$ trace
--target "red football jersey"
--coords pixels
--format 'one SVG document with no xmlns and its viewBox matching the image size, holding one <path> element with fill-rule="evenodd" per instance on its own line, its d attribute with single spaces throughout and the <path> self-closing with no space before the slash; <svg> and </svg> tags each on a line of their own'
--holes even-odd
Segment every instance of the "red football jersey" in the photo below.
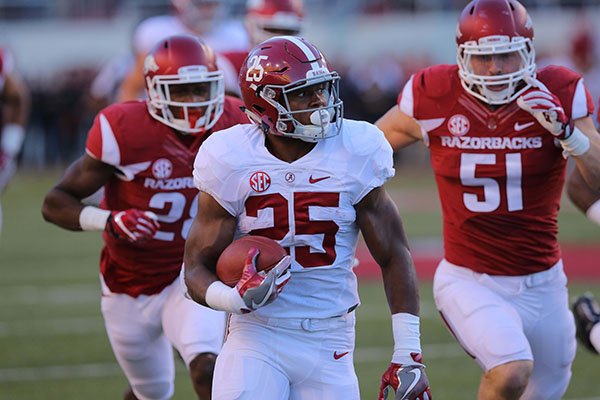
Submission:
<svg viewBox="0 0 600 400">
<path fill-rule="evenodd" d="M 429 148 L 443 213 L 444 257 L 451 263 L 467 267 L 477 272 L 498 275 L 524 275 L 548 269 L 558 261 L 561 255 L 557 240 L 558 227 L 557 220 L 560 199 L 565 177 L 565 161 L 560 145 L 549 132 L 544 129 L 531 114 L 519 108 L 516 101 L 492 110 L 462 89 L 456 65 L 439 65 L 420 71 L 412 77 L 399 97 L 399 104 L 402 111 L 418 120 L 424 131 L 425 141 Z M 584 117 L 593 112 L 593 102 L 579 75 L 567 68 L 551 66 L 538 71 L 537 77 L 559 98 L 568 116 L 574 119 Z"/>
<path fill-rule="evenodd" d="M 240 50 L 241 51 L 234 51 L 224 52 L 220 54 L 229 61 L 237 74 L 239 73 L 243 64 L 245 60 L 248 55 L 248 51 L 244 51 Z"/>
<path fill-rule="evenodd" d="M 144 101 L 133 101 L 111 105 L 98 114 L 88 135 L 86 150 L 90 156 L 116 167 L 119 171 L 105 186 L 103 208 L 111 210 L 122 210 L 133 208 L 151 211 L 158 215 L 160 229 L 151 241 L 135 244 L 116 239 L 107 233 L 102 234 L 105 244 L 101 257 L 101 273 L 110 290 L 117 293 L 124 293 L 134 296 L 158 293 L 178 276 L 182 264 L 185 238 L 196 212 L 198 191 L 194 185 L 192 174 L 194 160 L 199 147 L 208 135 L 199 136 L 186 144 L 174 130 L 151 117 Z M 226 97 L 223 115 L 210 132 L 215 132 L 242 123 L 248 123 L 248 119 L 240 109 L 243 104 L 238 98 Z"/>
</svg>

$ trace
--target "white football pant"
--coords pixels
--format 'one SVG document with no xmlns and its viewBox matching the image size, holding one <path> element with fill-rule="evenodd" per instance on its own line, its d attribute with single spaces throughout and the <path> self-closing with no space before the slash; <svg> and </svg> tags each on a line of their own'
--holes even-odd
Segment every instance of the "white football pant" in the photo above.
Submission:
<svg viewBox="0 0 600 400">
<path fill-rule="evenodd" d="M 198 354 L 208 352 L 218 354 L 222 344 L 225 328 L 225 313 L 202 306 L 184 297 L 184 292 L 179 278 L 158 294 L 150 296 L 142 295 L 136 298 L 123 294 L 111 293 L 103 281 L 101 306 L 107 332 L 113 351 L 135 394 L 141 400 L 157 400 L 170 399 L 174 392 L 174 379 L 175 373 L 172 346 L 178 351 L 187 367 Z"/>
<path fill-rule="evenodd" d="M 325 319 L 259 318 L 252 314 L 234 315 L 230 318 L 229 332 L 222 350 L 217 359 L 213 381 L 212 400 L 286 400 L 358 400 L 360 395 L 358 381 L 354 370 L 353 361 L 355 334 L 355 318 L 353 312 L 344 316 Z"/>
<path fill-rule="evenodd" d="M 436 305 L 449 328 L 466 352 L 476 360 L 483 370 L 487 371 L 499 365 L 518 360 L 533 360 L 534 366 L 531 379 L 521 400 L 542 399 L 546 400 L 561 399 L 567 388 L 571 375 L 571 366 L 575 356 L 576 347 L 574 319 L 569 308 L 566 278 L 561 260 L 549 270 L 524 276 L 493 276 L 477 273 L 469 269 L 457 266 L 443 260 L 435 273 L 433 290 Z"/>
</svg>

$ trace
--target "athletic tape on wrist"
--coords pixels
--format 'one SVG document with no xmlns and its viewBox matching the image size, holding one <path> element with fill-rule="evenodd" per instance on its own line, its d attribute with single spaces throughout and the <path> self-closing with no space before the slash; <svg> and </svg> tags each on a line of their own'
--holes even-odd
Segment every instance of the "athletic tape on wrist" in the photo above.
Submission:
<svg viewBox="0 0 600 400">
<path fill-rule="evenodd" d="M 15 124 L 8 124 L 3 127 L 2 131 L 2 135 L 0 145 L 2 151 L 12 157 L 14 157 L 20 150 L 22 146 L 25 136 L 25 129 L 21 125 Z"/>
<path fill-rule="evenodd" d="M 79 217 L 79 223 L 83 231 L 104 231 L 108 218 L 110 215 L 110 211 L 101 209 L 93 206 L 85 206 L 81 211 Z"/>
<path fill-rule="evenodd" d="M 590 141 L 588 137 L 576 127 L 574 126 L 571 134 L 568 138 L 564 140 L 560 140 L 560 143 L 564 150 L 564 154 L 568 156 L 579 156 L 585 154 L 589 150 L 590 146 Z"/>
<path fill-rule="evenodd" d="M 224 311 L 235 314 L 241 314 L 243 309 L 246 307 L 241 297 L 235 288 L 231 288 L 220 281 L 214 281 L 207 289 L 205 299 L 207 305 L 216 310 Z"/>
<path fill-rule="evenodd" d="M 592 221 L 599 225 L 600 225 L 600 200 L 597 200 L 588 208 L 586 212 L 586 216 Z"/>
<path fill-rule="evenodd" d="M 402 364 L 407 357 L 410 358 L 410 353 L 421 353 L 420 336 L 420 321 L 419 317 L 408 313 L 397 313 L 392 315 L 392 326 L 394 341 L 394 351 L 392 359 L 392 362 Z"/>
</svg>

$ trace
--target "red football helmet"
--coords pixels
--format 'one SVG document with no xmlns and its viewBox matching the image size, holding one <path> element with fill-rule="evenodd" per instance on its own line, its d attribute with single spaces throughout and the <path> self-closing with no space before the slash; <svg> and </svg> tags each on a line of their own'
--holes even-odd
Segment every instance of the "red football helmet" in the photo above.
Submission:
<svg viewBox="0 0 600 400">
<path fill-rule="evenodd" d="M 253 46 L 258 44 L 274 36 L 285 35 L 297 36 L 301 33 L 304 14 L 302 0 L 248 0 L 247 6 L 246 25 Z"/>
<path fill-rule="evenodd" d="M 339 97 L 339 76 L 336 71 L 331 71 L 325 58 L 316 47 L 304 39 L 291 36 L 281 36 L 269 39 L 251 50 L 242 67 L 239 78 L 240 87 L 247 114 L 252 122 L 258 124 L 265 133 L 296 138 L 311 142 L 337 135 L 340 131 L 343 117 L 343 104 Z M 303 90 L 308 86 L 326 84 L 325 89 L 327 104 L 322 107 L 298 110 L 291 110 L 288 95 L 298 90 Z M 294 118 L 295 114 L 311 112 L 310 120 L 312 124 L 304 125 Z"/>
<path fill-rule="evenodd" d="M 144 74 L 148 98 L 148 109 L 152 117 L 183 133 L 202 133 L 213 127 L 223 113 L 224 101 L 224 91 L 223 74 L 217 67 L 215 54 L 212 49 L 195 37 L 190 35 L 176 35 L 161 40 L 147 56 L 144 65 Z M 199 84 L 204 83 L 208 85 L 208 99 L 201 101 L 185 102 L 173 100 L 171 95 L 174 86 L 180 85 Z"/>
<path fill-rule="evenodd" d="M 530 87 L 522 79 L 527 76 L 536 77 L 535 54 L 532 41 L 534 36 L 532 22 L 524 6 L 515 0 L 473 0 L 463 10 L 458 23 L 456 34 L 458 49 L 457 61 L 459 68 L 459 73 L 464 89 L 480 100 L 493 105 L 505 104 L 512 101 Z M 473 71 L 471 60 L 472 55 L 492 55 L 503 54 L 516 52 L 522 61 L 517 71 L 494 76 L 477 75 Z M 492 90 L 501 86 L 507 86 L 501 90 Z"/>
</svg>

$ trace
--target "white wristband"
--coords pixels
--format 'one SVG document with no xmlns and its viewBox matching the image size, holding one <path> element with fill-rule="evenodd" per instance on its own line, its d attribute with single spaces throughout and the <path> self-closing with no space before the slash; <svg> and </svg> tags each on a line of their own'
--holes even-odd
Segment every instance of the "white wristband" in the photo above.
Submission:
<svg viewBox="0 0 600 400">
<path fill-rule="evenodd" d="M 109 210 L 105 210 L 92 206 L 85 206 L 81 211 L 79 217 L 79 223 L 83 231 L 102 231 L 104 230 L 109 216 L 111 212 Z"/>
<path fill-rule="evenodd" d="M 244 302 L 236 288 L 232 288 L 217 280 L 209 285 L 206 292 L 205 299 L 207 305 L 216 310 L 224 311 L 235 314 L 242 314 L 243 310 L 247 308 Z"/>
<path fill-rule="evenodd" d="M 587 210 L 586 212 L 586 216 L 592 221 L 600 225 L 600 200 L 596 200 Z"/>
<path fill-rule="evenodd" d="M 590 141 L 588 137 L 576 127 L 574 125 L 572 133 L 568 138 L 564 140 L 560 140 L 560 143 L 564 150 L 564 154 L 568 156 L 579 156 L 585 154 L 589 150 L 590 146 Z"/>
<path fill-rule="evenodd" d="M 412 361 L 410 354 L 413 353 L 421 353 L 420 336 L 420 321 L 419 317 L 408 313 L 397 313 L 392 315 L 392 326 L 394 342 L 394 352 L 392 358 L 392 363 L 405 364 Z"/>
<path fill-rule="evenodd" d="M 20 150 L 22 146 L 25 136 L 25 130 L 23 126 L 16 124 L 8 124 L 3 127 L 0 145 L 2 151 L 12 157 L 16 156 Z"/>
</svg>

